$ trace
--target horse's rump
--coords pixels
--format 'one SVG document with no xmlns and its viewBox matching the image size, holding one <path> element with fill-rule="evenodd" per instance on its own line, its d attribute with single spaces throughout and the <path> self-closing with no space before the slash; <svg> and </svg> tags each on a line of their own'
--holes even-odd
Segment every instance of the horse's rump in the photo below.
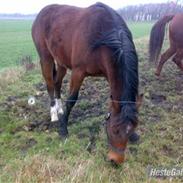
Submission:
<svg viewBox="0 0 183 183">
<path fill-rule="evenodd" d="M 176 14 L 170 23 L 169 28 L 170 38 L 173 39 L 171 40 L 175 42 L 176 46 L 176 47 L 181 48 L 183 48 L 183 14 Z"/>
</svg>

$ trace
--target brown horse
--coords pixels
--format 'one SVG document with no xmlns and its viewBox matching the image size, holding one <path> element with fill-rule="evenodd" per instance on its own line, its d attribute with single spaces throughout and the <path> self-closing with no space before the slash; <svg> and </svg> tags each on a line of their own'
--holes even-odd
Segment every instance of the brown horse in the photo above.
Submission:
<svg viewBox="0 0 183 183">
<path fill-rule="evenodd" d="M 150 61 L 154 61 L 157 62 L 159 55 L 160 54 L 164 38 L 166 24 L 170 21 L 169 29 L 169 33 L 170 47 L 162 54 L 155 73 L 158 77 L 160 75 L 163 65 L 169 58 L 173 56 L 173 57 L 172 61 L 177 64 L 177 65 L 183 72 L 183 65 L 182 61 L 183 57 L 183 14 L 178 14 L 174 15 L 169 15 L 165 16 L 156 23 L 153 27 L 151 31 L 149 47 Z"/>
<path fill-rule="evenodd" d="M 60 126 L 59 133 L 61 137 L 67 136 L 68 132 L 67 128 L 68 118 L 72 108 L 76 102 L 81 84 L 86 76 L 102 76 L 106 78 L 109 83 L 111 92 L 111 114 L 107 121 L 106 126 L 109 146 L 110 150 L 108 155 L 109 159 L 117 163 L 123 162 L 124 158 L 124 153 L 129 136 L 135 133 L 134 130 L 137 125 L 137 108 L 136 104 L 138 92 L 138 60 L 134 44 L 132 40 L 132 36 L 123 19 L 111 8 L 101 3 L 97 3 L 87 8 L 81 8 L 64 5 L 50 5 L 44 8 L 38 15 L 32 27 L 32 36 L 39 55 L 43 75 L 47 84 L 47 88 L 51 101 L 51 117 L 52 121 L 59 119 Z M 70 93 L 66 105 L 66 109 L 63 111 L 60 93 L 62 82 L 68 68 L 72 70 L 70 85 Z"/>
</svg>

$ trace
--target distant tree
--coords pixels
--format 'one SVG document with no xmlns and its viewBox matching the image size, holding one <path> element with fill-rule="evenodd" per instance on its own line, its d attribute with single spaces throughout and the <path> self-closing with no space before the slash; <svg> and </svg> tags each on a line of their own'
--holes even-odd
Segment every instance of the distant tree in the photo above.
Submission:
<svg viewBox="0 0 183 183">
<path fill-rule="evenodd" d="M 161 3 L 151 4 L 153 3 L 148 4 L 131 6 L 128 6 L 124 8 L 119 10 L 119 13 L 124 19 L 132 21 L 149 21 L 156 20 L 167 14 L 174 14 L 182 12 L 183 14 L 183 0 L 177 0 L 176 2 L 170 1 L 167 3 Z"/>
</svg>

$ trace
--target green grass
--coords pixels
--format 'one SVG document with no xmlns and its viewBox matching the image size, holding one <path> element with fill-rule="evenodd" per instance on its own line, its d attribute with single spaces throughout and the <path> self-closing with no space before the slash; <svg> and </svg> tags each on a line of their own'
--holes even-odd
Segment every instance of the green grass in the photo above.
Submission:
<svg viewBox="0 0 183 183">
<path fill-rule="evenodd" d="M 159 167 L 183 166 L 182 113 L 182 97 L 183 93 L 182 74 L 173 63 L 168 63 L 163 69 L 162 74 L 162 78 L 158 80 L 154 75 L 154 68 L 148 64 L 147 60 L 148 36 L 151 24 L 140 23 L 130 24 L 130 28 L 136 38 L 135 42 L 139 58 L 140 91 L 144 92 L 144 101 L 139 114 L 139 125 L 137 130 L 141 137 L 139 144 L 133 145 L 129 144 L 126 154 L 127 158 L 124 164 L 118 167 L 113 167 L 110 163 L 106 161 L 107 147 L 107 140 L 105 130 L 102 124 L 104 117 L 108 110 L 108 102 L 106 101 L 109 95 L 109 88 L 107 83 L 104 79 L 98 78 L 87 78 L 82 85 L 80 96 L 81 101 L 76 104 L 71 114 L 69 122 L 69 131 L 70 135 L 67 141 L 61 141 L 58 136 L 56 128 L 46 129 L 43 124 L 49 123 L 49 112 L 48 95 L 46 90 L 41 91 L 36 86 L 44 82 L 38 65 L 33 71 L 27 71 L 22 67 L 7 69 L 1 71 L 0 76 L 0 183 L 10 183 L 14 182 L 23 183 L 47 182 L 84 183 L 119 183 L 131 183 L 182 182 L 178 179 L 149 179 L 146 172 L 149 165 Z M 15 42 L 21 42 L 21 31 L 24 39 L 29 39 L 31 48 L 30 27 L 32 21 L 23 22 L 25 21 L 1 21 L 2 26 L 0 34 L 5 34 L 5 30 L 15 29 L 13 34 L 17 32 L 17 40 L 13 37 Z M 3 68 L 15 65 L 12 61 L 17 56 L 17 52 L 10 50 L 10 54 L 6 58 L 12 57 L 7 65 L 0 64 Z M 68 93 L 69 79 L 69 72 L 64 81 L 63 88 L 63 98 L 65 99 Z M 151 98 L 152 94 L 162 95 L 166 97 L 165 101 L 154 103 Z M 28 98 L 32 95 L 36 97 L 36 105 L 30 107 L 27 103 Z M 30 130 L 29 128 L 31 123 L 40 125 Z M 7 39 L 7 37 L 0 37 L 1 41 Z M 19 46 L 17 46 L 23 56 L 24 54 Z M 27 53 L 35 53 L 33 46 L 33 50 Z"/>
<path fill-rule="evenodd" d="M 22 58 L 23 58 L 28 55 L 31 56 L 34 61 L 39 59 L 38 58 L 31 36 L 31 28 L 33 21 L 34 20 L 0 20 L 0 69 L 20 65 Z M 139 38 L 145 36 L 149 34 L 152 23 L 135 23 L 129 22 L 129 27 L 133 34 L 134 39 L 135 38 Z"/>
<path fill-rule="evenodd" d="M 150 34 L 150 31 L 152 27 L 153 23 L 151 22 L 129 22 L 127 23 L 129 27 L 129 28 L 131 31 L 133 35 L 134 40 L 135 39 L 147 36 Z"/>
<path fill-rule="evenodd" d="M 0 65 L 0 69 L 7 67 L 9 67 L 16 66 L 20 64 L 21 59 L 27 55 L 30 55 L 34 61 L 37 58 L 35 48 L 32 41 L 31 34 L 31 30 L 32 20 L 0 20 Z"/>
</svg>

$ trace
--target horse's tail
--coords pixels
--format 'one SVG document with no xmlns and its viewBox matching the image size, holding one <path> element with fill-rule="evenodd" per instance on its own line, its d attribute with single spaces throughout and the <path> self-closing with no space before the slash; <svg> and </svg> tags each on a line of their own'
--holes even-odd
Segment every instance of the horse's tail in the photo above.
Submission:
<svg viewBox="0 0 183 183">
<path fill-rule="evenodd" d="M 138 59 L 133 41 L 132 40 L 132 35 L 124 23 L 124 27 L 120 27 L 112 30 L 103 34 L 102 38 L 95 42 L 93 46 L 94 49 L 103 45 L 109 47 L 112 51 L 115 58 L 116 71 L 117 77 L 121 78 L 122 91 L 122 95 L 120 100 L 121 105 L 122 115 L 123 121 L 130 122 L 136 122 L 137 120 L 136 98 L 136 97 L 138 93 Z"/>
<path fill-rule="evenodd" d="M 165 16 L 156 22 L 154 26 L 152 28 L 150 36 L 149 47 L 149 60 L 152 62 L 156 62 L 158 60 L 159 54 L 160 54 L 163 43 L 165 33 L 165 29 L 166 25 L 169 21 L 173 19 L 174 15 L 169 15 Z"/>
</svg>

